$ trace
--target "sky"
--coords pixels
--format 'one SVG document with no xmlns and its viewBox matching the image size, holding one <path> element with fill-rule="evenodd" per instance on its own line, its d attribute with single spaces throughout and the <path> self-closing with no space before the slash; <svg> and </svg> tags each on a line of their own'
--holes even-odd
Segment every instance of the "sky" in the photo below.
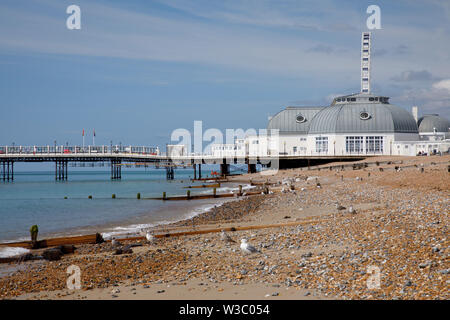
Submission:
<svg viewBox="0 0 450 320">
<path fill-rule="evenodd" d="M 236 129 L 265 128 L 269 117 L 289 105 L 328 105 L 335 96 L 360 92 L 360 52 L 361 32 L 366 31 L 367 7 L 375 3 L 381 10 L 381 30 L 372 30 L 372 92 L 391 97 L 390 102 L 409 110 L 414 105 L 419 105 L 419 114 L 438 113 L 449 118 L 450 102 L 450 2 L 434 0 L 361 1 L 255 0 L 153 0 L 104 1 L 64 0 L 1 0 L 0 8 L 0 145 L 25 145 L 82 144 L 82 129 L 86 130 L 86 144 L 90 143 L 95 128 L 97 145 L 108 144 L 163 146 L 170 141 L 171 132 L 179 127 L 193 131 L 193 120 L 203 120 L 203 128 Z M 68 30 L 66 8 L 73 3 L 81 8 L 81 30 Z"/>
</svg>

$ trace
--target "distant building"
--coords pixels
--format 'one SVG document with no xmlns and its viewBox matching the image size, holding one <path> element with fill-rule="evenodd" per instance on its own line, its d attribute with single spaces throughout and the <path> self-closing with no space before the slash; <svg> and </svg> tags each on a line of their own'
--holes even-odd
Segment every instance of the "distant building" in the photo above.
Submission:
<svg viewBox="0 0 450 320">
<path fill-rule="evenodd" d="M 167 155 L 171 157 L 177 157 L 186 156 L 187 154 L 187 150 L 185 145 L 180 144 L 178 145 L 167 145 Z"/>
<path fill-rule="evenodd" d="M 434 115 L 426 115 L 420 118 L 417 124 L 413 114 L 404 109 L 389 103 L 389 98 L 366 93 L 360 93 L 335 98 L 329 107 L 289 107 L 273 116 L 268 125 L 268 129 L 279 129 L 279 135 L 278 150 L 280 155 L 336 156 L 341 155 L 413 155 L 427 153 L 448 152 L 450 145 L 450 124 L 447 119 Z"/>
<path fill-rule="evenodd" d="M 440 116 L 437 114 L 426 114 L 418 119 L 418 123 L 419 132 L 421 139 L 426 140 L 438 141 L 441 140 L 450 139 L 450 121 L 445 118 Z"/>
<path fill-rule="evenodd" d="M 234 144 L 212 144 L 211 146 L 211 150 L 212 154 L 216 157 L 220 157 L 224 158 L 229 157 L 234 157 L 245 156 L 247 152 L 246 149 L 246 143 L 245 139 L 235 139 L 235 140 Z"/>
</svg>

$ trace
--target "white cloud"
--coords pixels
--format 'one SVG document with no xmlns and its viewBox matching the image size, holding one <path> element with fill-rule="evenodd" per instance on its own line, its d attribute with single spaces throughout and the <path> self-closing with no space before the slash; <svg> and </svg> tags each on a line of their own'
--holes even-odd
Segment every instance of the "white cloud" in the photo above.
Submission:
<svg viewBox="0 0 450 320">
<path fill-rule="evenodd" d="M 395 99 L 410 106 L 414 105 L 418 105 L 423 113 L 437 113 L 442 115 L 445 117 L 449 117 L 450 109 L 450 79 L 446 79 L 438 82 L 433 83 L 430 87 L 426 88 L 416 88 L 406 89 Z"/>
<path fill-rule="evenodd" d="M 446 79 L 438 82 L 434 83 L 432 87 L 435 89 L 439 90 L 442 89 L 446 90 L 450 92 L 450 79 Z"/>
</svg>

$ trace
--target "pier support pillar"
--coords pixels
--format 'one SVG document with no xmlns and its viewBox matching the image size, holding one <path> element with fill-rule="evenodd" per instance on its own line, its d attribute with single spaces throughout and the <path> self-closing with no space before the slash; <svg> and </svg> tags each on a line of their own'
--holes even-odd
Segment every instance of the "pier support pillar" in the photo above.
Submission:
<svg viewBox="0 0 450 320">
<path fill-rule="evenodd" d="M 194 178 L 192 179 L 196 180 L 197 179 L 196 168 L 196 164 L 195 163 L 193 164 Z"/>
<path fill-rule="evenodd" d="M 202 178 L 201 173 L 201 164 L 198 164 L 199 171 L 198 169 L 199 173 L 198 174 L 199 177 L 197 178 L 200 180 Z"/>
<path fill-rule="evenodd" d="M 256 173 L 256 164 L 254 164 L 248 163 L 248 173 Z"/>
<path fill-rule="evenodd" d="M 229 174 L 229 164 L 225 163 L 221 163 L 223 164 L 220 164 L 220 170 L 221 176 L 225 176 Z"/>
<path fill-rule="evenodd" d="M 121 160 L 113 159 L 111 159 L 111 180 L 120 180 L 121 178 Z"/>
<path fill-rule="evenodd" d="M 56 160 L 55 163 L 55 179 L 56 181 L 67 180 L 68 176 L 68 161 L 66 160 Z"/>
<path fill-rule="evenodd" d="M 14 161 L 11 160 L 1 161 L 1 178 L 4 182 L 7 181 L 13 181 L 14 179 Z"/>
<path fill-rule="evenodd" d="M 166 167 L 166 176 L 167 180 L 173 180 L 174 178 L 174 167 L 170 165 Z"/>
</svg>

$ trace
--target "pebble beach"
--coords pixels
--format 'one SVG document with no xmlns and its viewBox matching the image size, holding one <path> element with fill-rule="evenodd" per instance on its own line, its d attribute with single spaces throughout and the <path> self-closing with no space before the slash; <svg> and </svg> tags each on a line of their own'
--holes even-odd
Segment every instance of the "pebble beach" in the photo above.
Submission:
<svg viewBox="0 0 450 320">
<path fill-rule="evenodd" d="M 153 234 L 169 234 L 182 231 L 199 231 L 191 235 L 160 237 L 149 243 L 145 240 L 120 240 L 123 246 L 130 245 L 130 252 L 118 254 L 110 241 L 98 244 L 77 245 L 74 253 L 64 255 L 59 261 L 41 260 L 0 264 L 0 299 L 269 299 L 405 299 L 446 300 L 450 298 L 450 255 L 449 222 L 450 200 L 450 155 L 430 157 L 387 157 L 371 158 L 357 162 L 368 165 L 355 168 L 328 168 L 336 163 L 316 167 L 281 170 L 274 175 L 248 174 L 229 178 L 234 183 L 256 183 L 262 191 L 261 182 L 270 189 L 268 194 L 238 197 L 193 218 L 153 229 Z M 81 289 L 71 291 L 67 287 L 67 267 L 77 265 L 81 272 Z M 259 251 L 247 255 L 240 250 L 240 241 L 244 238 Z M 224 241 L 220 235 L 220 229 L 226 229 L 232 241 Z M 372 281 L 376 272 L 379 282 L 374 286 Z"/>
</svg>

